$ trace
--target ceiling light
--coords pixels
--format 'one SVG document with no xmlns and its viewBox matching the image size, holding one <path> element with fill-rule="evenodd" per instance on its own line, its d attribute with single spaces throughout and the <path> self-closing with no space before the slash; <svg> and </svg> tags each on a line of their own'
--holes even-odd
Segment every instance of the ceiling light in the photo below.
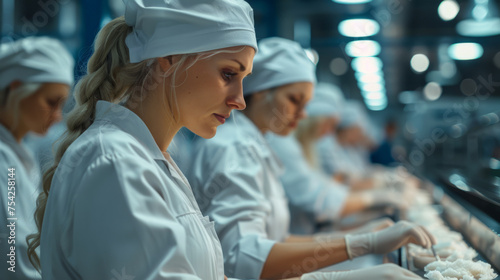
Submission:
<svg viewBox="0 0 500 280">
<path fill-rule="evenodd" d="M 379 83 L 371 83 L 369 84 L 361 84 L 361 86 L 360 87 L 362 91 L 369 92 L 380 92 L 385 90 L 385 86 L 383 84 Z"/>
<path fill-rule="evenodd" d="M 442 90 L 441 86 L 437 83 L 433 82 L 429 82 L 424 88 L 424 95 L 427 100 L 434 101 L 440 98 L 441 94 L 442 94 Z"/>
<path fill-rule="evenodd" d="M 458 43 L 451 45 L 448 49 L 448 53 L 451 58 L 457 60 L 471 60 L 480 58 L 483 54 L 483 50 L 482 46 L 476 43 Z"/>
<path fill-rule="evenodd" d="M 440 17 L 443 21 L 448 21 L 452 20 L 456 17 L 460 10 L 460 6 L 458 4 L 455 0 L 445 0 L 440 3 L 440 4 L 438 8 L 438 13 Z"/>
<path fill-rule="evenodd" d="M 375 35 L 379 32 L 380 26 L 375 20 L 367 19 L 349 19 L 341 22 L 338 27 L 339 32 L 343 35 L 349 37 L 367 37 Z"/>
<path fill-rule="evenodd" d="M 356 72 L 355 75 L 358 81 L 358 83 L 379 83 L 383 81 L 383 74 L 382 72 L 370 73 L 364 73 Z"/>
<path fill-rule="evenodd" d="M 362 94 L 365 99 L 376 100 L 382 99 L 386 98 L 386 96 L 385 92 L 379 91 L 376 91 L 372 92 L 362 92 Z"/>
<path fill-rule="evenodd" d="M 359 58 L 354 58 L 351 63 L 352 68 L 356 71 L 363 73 L 375 73 L 379 72 L 382 68 L 383 64 L 380 58 L 376 57 L 357 57 Z"/>
<path fill-rule="evenodd" d="M 428 69 L 429 65 L 429 60 L 427 56 L 423 54 L 415 54 L 412 58 L 410 63 L 413 70 L 420 73 L 423 72 L 424 72 Z"/>
<path fill-rule="evenodd" d="M 356 40 L 358 41 L 353 41 L 348 43 L 345 48 L 346 53 L 350 56 L 352 57 L 356 57 L 375 56 L 379 54 L 381 50 L 381 47 L 379 43 L 375 41 L 371 40 Z"/>
<path fill-rule="evenodd" d="M 500 34 L 500 18 L 497 16 L 498 12 L 495 1 L 485 0 L 475 0 L 472 8 L 468 14 L 467 18 L 459 22 L 456 27 L 457 33 L 463 36 L 477 37 L 492 36 Z"/>
</svg>

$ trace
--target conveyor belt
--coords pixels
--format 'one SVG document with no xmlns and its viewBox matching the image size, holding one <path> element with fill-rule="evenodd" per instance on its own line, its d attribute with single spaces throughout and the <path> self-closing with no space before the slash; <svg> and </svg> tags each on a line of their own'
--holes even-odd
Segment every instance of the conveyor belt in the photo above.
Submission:
<svg viewBox="0 0 500 280">
<path fill-rule="evenodd" d="M 452 193 L 445 193 L 442 188 L 430 184 L 425 188 L 433 194 L 434 202 L 437 207 L 442 207 L 442 217 L 445 223 L 453 230 L 461 233 L 464 237 L 464 241 L 471 247 L 477 251 L 480 255 L 474 259 L 490 263 L 496 273 L 500 275 L 500 237 L 497 232 L 500 228 L 500 223 L 490 217 L 484 212 L 475 207 L 462 198 Z M 403 258 L 406 258 L 407 262 L 403 261 L 402 266 L 414 271 L 422 276 L 424 275 L 424 270 L 413 267 L 411 258 L 407 252 L 407 248 L 401 251 Z M 500 213 L 495 214 L 500 216 Z"/>
</svg>

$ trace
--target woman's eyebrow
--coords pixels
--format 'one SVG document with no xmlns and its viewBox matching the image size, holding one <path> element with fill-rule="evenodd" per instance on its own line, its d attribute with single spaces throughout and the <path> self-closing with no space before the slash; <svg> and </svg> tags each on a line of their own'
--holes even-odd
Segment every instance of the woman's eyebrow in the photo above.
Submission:
<svg viewBox="0 0 500 280">
<path fill-rule="evenodd" d="M 236 59 L 231 59 L 231 61 L 233 61 L 239 64 L 240 65 L 240 69 L 238 69 L 242 72 L 246 71 L 246 67 L 239 61 Z M 253 73 L 251 72 L 249 73 L 244 77 L 247 77 L 251 75 Z"/>
<path fill-rule="evenodd" d="M 230 59 L 233 61 L 237 62 L 240 66 L 240 71 L 245 71 L 246 69 L 246 68 L 241 62 L 236 59 Z"/>
</svg>

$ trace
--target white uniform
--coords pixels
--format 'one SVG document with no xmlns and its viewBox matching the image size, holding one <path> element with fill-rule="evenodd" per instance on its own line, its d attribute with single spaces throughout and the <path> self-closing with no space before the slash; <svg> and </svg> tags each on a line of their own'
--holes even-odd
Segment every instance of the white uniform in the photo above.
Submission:
<svg viewBox="0 0 500 280">
<path fill-rule="evenodd" d="M 351 166 L 355 166 L 357 168 L 353 169 L 353 174 L 358 174 L 361 178 L 363 175 L 367 175 L 370 171 L 369 152 L 365 149 L 361 147 L 344 147 L 344 150 L 347 156 L 347 159 L 351 162 Z"/>
<path fill-rule="evenodd" d="M 224 254 L 225 271 L 228 276 L 247 279 L 258 279 L 270 250 L 275 243 L 287 238 L 290 220 L 286 197 L 278 176 L 282 173 L 282 167 L 277 159 L 270 149 L 261 133 L 253 123 L 240 112 L 234 112 L 232 117 L 223 125 L 219 127 L 215 137 L 207 140 L 201 139 L 194 144 L 194 158 L 190 170 L 186 172 L 202 212 L 214 219 L 218 235 L 221 241 Z"/>
<path fill-rule="evenodd" d="M 189 184 L 167 153 L 160 151 L 147 127 L 137 115 L 122 106 L 99 100 L 97 104 L 95 121 L 68 149 L 62 159 L 54 176 L 45 214 L 41 242 L 41 262 L 44 279 L 212 279 L 222 280 L 224 276 L 222 253 L 219 241 L 215 233 L 212 222 L 200 212 Z"/>
<path fill-rule="evenodd" d="M 27 249 L 26 236 L 37 231 L 36 225 L 34 221 L 34 214 L 36 206 L 36 201 L 40 179 L 39 169 L 33 157 L 25 147 L 17 142 L 11 132 L 0 124 L 0 184 L 2 187 L 0 193 L 0 215 L 2 223 L 0 230 L 0 279 L 41 279 L 41 276 L 31 264 L 27 255 Z M 9 190 L 8 178 L 12 178 L 11 182 L 15 182 L 14 188 Z M 12 255 L 11 250 L 11 246 L 15 246 L 15 259 L 13 259 L 8 254 Z M 9 168 L 15 169 L 11 176 L 9 176 Z M 13 264 L 15 272 L 8 271 Z M 6 263 L 11 260 L 13 260 L 12 264 Z"/>
<path fill-rule="evenodd" d="M 363 157 L 362 150 L 354 147 L 344 147 L 339 143 L 334 135 L 328 135 L 323 137 L 317 142 L 316 151 L 321 167 L 326 174 L 331 175 L 338 173 L 345 173 L 357 177 L 364 177 L 370 170 L 367 161 Z"/>
<path fill-rule="evenodd" d="M 296 138 L 292 135 L 284 137 L 271 133 L 267 133 L 266 138 L 269 144 L 284 165 L 285 167 L 285 172 L 281 178 L 289 203 L 292 219 L 290 232 L 296 234 L 311 234 L 315 232 L 316 222 L 334 221 L 338 219 L 346 199 L 349 193 L 348 187 L 334 181 L 320 172 L 313 169 L 306 160 L 300 145 Z"/>
<path fill-rule="evenodd" d="M 330 134 L 325 136 L 318 140 L 316 147 L 317 156 L 321 166 L 323 170 L 326 174 L 331 175 L 341 172 L 345 172 L 350 173 L 352 169 L 351 163 L 348 158 L 342 146 L 338 142 L 334 135 Z"/>
<path fill-rule="evenodd" d="M 65 133 L 67 128 L 65 122 L 61 121 L 51 126 L 46 134 L 42 136 L 30 133 L 23 139 L 23 142 L 26 146 L 32 152 L 37 163 L 39 167 L 41 167 L 42 172 L 52 166 L 54 161 L 53 150 L 55 150 L 55 144 L 58 144 L 57 140 Z"/>
</svg>

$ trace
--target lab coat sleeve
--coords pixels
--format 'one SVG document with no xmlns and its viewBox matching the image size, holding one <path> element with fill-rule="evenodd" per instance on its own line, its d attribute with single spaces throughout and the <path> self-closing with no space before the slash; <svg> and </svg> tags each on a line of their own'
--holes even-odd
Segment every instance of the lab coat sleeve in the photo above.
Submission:
<svg viewBox="0 0 500 280">
<path fill-rule="evenodd" d="M 81 279 L 113 279 L 119 276 L 128 279 L 200 279 L 194 275 L 192 266 L 186 258 L 185 250 L 195 250 L 195 248 L 187 248 L 185 229 L 179 224 L 166 203 L 160 188 L 173 186 L 162 186 L 162 182 L 156 173 L 154 163 L 141 158 L 124 155 L 109 154 L 98 157 L 88 168 L 83 178 L 75 201 L 73 217 L 68 229 L 73 231 L 70 249 L 67 253 L 69 258 L 73 258 L 81 274 Z"/>
<path fill-rule="evenodd" d="M 285 167 L 285 171 L 281 178 L 288 200 L 291 207 L 312 215 L 317 222 L 333 221 L 339 218 L 346 199 L 348 195 L 348 188 L 345 186 L 336 182 L 317 171 L 312 168 L 307 162 L 299 144 L 293 136 L 285 137 L 276 136 L 269 140 L 270 145 Z"/>
<path fill-rule="evenodd" d="M 335 154 L 335 146 L 336 144 L 334 139 L 331 139 L 335 136 L 325 136 L 317 142 L 316 151 L 320 165 L 322 169 L 326 174 L 330 175 L 334 175 L 335 173 L 340 171 L 338 167 L 337 157 L 341 155 Z"/>
<path fill-rule="evenodd" d="M 189 179 L 198 202 L 205 215 L 209 215 L 215 221 L 217 233 L 221 242 L 224 254 L 225 272 L 227 276 L 245 279 L 259 279 L 263 266 L 272 247 L 277 242 L 268 239 L 266 232 L 266 219 L 271 208 L 268 201 L 263 196 L 263 192 L 261 188 L 265 188 L 266 181 L 263 170 L 263 165 L 251 150 L 245 145 L 224 146 L 212 145 L 202 145 L 197 148 L 197 155 L 194 160 Z"/>
</svg>

